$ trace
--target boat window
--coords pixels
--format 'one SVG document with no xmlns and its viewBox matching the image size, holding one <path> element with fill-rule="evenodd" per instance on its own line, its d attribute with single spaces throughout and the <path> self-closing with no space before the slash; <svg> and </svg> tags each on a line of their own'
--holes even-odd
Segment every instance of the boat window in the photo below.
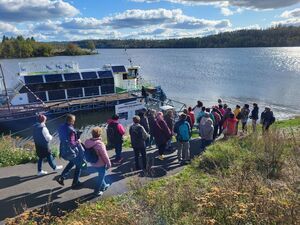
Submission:
<svg viewBox="0 0 300 225">
<path fill-rule="evenodd" d="M 122 73 L 126 72 L 126 70 L 125 66 L 112 66 L 112 69 L 114 73 Z"/>
<path fill-rule="evenodd" d="M 85 79 L 97 79 L 98 77 L 96 72 L 82 72 L 81 75 L 82 73 L 82 78 Z"/>
<path fill-rule="evenodd" d="M 98 86 L 96 87 L 88 87 L 84 88 L 85 92 L 85 96 L 95 96 L 99 95 L 99 88 Z"/>
<path fill-rule="evenodd" d="M 58 82 L 63 80 L 62 77 L 62 75 L 60 74 L 48 74 L 50 75 L 45 75 L 45 78 L 46 82 Z"/>
<path fill-rule="evenodd" d="M 68 98 L 76 98 L 83 97 L 83 93 L 82 88 L 78 88 L 74 89 L 68 89 L 67 92 Z"/>
<path fill-rule="evenodd" d="M 43 77 L 40 75 L 33 75 L 29 76 L 24 76 L 25 85 L 26 84 L 32 84 L 43 83 Z"/>
<path fill-rule="evenodd" d="M 64 74 L 64 77 L 66 81 L 77 80 L 81 80 L 80 75 L 79 73 L 67 73 L 69 74 Z"/>
<path fill-rule="evenodd" d="M 28 93 L 27 95 L 28 97 L 29 103 L 41 103 L 40 99 L 41 100 L 44 101 L 42 102 L 47 101 L 46 94 L 46 92 L 36 92 L 35 94 L 34 92 L 34 96 L 32 93 Z M 40 100 L 39 100 L 35 97 L 37 96 Z"/>
<path fill-rule="evenodd" d="M 48 91 L 49 100 L 62 100 L 66 98 L 65 93 L 65 91 L 63 90 L 57 90 L 53 91 Z"/>
<path fill-rule="evenodd" d="M 114 85 L 104 85 L 102 86 L 101 87 L 101 93 L 104 94 L 110 94 L 115 93 Z"/>
<path fill-rule="evenodd" d="M 111 71 L 99 71 L 97 72 L 99 76 L 99 78 L 109 78 L 113 77 L 113 75 Z"/>
</svg>

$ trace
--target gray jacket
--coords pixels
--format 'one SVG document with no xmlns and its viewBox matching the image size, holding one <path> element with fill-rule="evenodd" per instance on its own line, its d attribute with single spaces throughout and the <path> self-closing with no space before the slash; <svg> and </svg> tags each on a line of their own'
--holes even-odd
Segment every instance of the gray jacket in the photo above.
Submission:
<svg viewBox="0 0 300 225">
<path fill-rule="evenodd" d="M 130 127 L 129 131 L 131 140 L 132 147 L 135 148 L 144 148 L 146 147 L 145 142 L 149 135 L 145 130 L 143 126 L 139 124 L 134 124 Z"/>
<path fill-rule="evenodd" d="M 206 123 L 200 123 L 199 128 L 199 133 L 202 139 L 207 140 L 213 140 L 213 136 L 214 130 L 213 123 L 211 119 L 208 119 L 204 122 Z"/>
</svg>

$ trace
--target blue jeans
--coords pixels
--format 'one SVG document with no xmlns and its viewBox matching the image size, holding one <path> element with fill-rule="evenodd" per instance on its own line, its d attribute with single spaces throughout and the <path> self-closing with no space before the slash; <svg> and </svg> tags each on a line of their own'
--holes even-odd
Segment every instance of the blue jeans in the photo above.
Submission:
<svg viewBox="0 0 300 225">
<path fill-rule="evenodd" d="M 116 143 L 115 146 L 115 158 L 116 160 L 120 160 L 122 155 L 122 143 Z"/>
<path fill-rule="evenodd" d="M 52 169 L 55 170 L 56 168 L 56 164 L 54 160 L 54 156 L 53 158 L 52 154 L 50 154 L 46 157 L 49 164 Z M 42 171 L 42 167 L 43 159 L 45 158 L 39 158 L 38 163 L 38 172 Z"/>
<path fill-rule="evenodd" d="M 69 162 L 63 171 L 61 175 L 61 177 L 65 180 L 68 175 L 73 167 L 75 166 L 75 170 L 73 180 L 72 185 L 76 185 L 79 181 L 79 179 L 81 172 L 82 167 L 83 159 L 81 154 L 80 154 L 74 159 L 69 161 Z"/>
<path fill-rule="evenodd" d="M 93 167 L 93 171 L 97 172 L 98 173 L 97 182 L 96 180 L 95 192 L 98 192 L 104 189 L 107 184 L 105 181 L 106 169 L 106 167 L 104 166 L 102 167 Z"/>
</svg>

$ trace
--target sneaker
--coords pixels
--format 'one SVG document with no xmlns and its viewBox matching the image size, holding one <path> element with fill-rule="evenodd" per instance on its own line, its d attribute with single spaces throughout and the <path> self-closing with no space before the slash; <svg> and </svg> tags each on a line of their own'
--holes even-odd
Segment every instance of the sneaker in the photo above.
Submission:
<svg viewBox="0 0 300 225">
<path fill-rule="evenodd" d="M 71 189 L 78 189 L 82 187 L 83 185 L 83 183 L 81 182 L 77 182 L 76 184 L 72 184 Z"/>
<path fill-rule="evenodd" d="M 64 186 L 64 178 L 60 176 L 55 179 L 60 185 Z"/>
<path fill-rule="evenodd" d="M 99 197 L 103 195 L 103 191 L 96 191 L 98 192 L 94 192 L 94 195 L 97 197 Z"/>
<path fill-rule="evenodd" d="M 106 191 L 110 186 L 110 184 L 106 184 L 103 189 L 102 191 Z"/>
<path fill-rule="evenodd" d="M 58 165 L 60 166 L 55 166 L 57 167 L 53 170 L 55 171 L 62 170 L 63 169 L 63 165 Z"/>
<path fill-rule="evenodd" d="M 163 159 L 164 161 L 164 156 L 163 155 L 159 155 L 158 159 L 162 161 Z"/>
<path fill-rule="evenodd" d="M 40 170 L 42 171 L 39 171 L 37 175 L 40 176 L 47 175 L 49 173 L 46 171 Z"/>
</svg>

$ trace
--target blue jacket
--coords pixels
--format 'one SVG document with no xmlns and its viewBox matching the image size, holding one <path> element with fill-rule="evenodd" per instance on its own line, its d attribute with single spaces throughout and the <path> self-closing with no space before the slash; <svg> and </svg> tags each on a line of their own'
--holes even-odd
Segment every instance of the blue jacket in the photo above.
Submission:
<svg viewBox="0 0 300 225">
<path fill-rule="evenodd" d="M 177 135 L 176 137 L 178 142 L 179 141 L 186 142 L 190 140 L 191 136 L 191 128 L 189 124 L 186 120 L 180 120 L 175 123 L 174 131 Z M 181 130 L 180 128 L 182 125 L 186 126 L 185 129 Z"/>
</svg>

